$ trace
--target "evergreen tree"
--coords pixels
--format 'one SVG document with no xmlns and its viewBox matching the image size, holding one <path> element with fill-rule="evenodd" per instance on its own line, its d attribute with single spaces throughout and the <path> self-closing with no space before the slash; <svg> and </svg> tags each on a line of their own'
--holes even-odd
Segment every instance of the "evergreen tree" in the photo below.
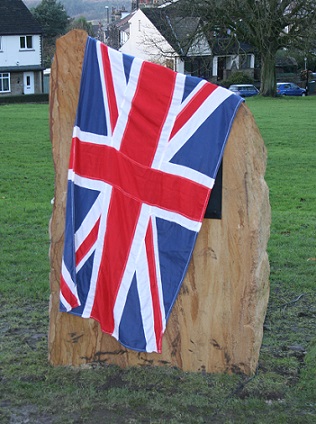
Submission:
<svg viewBox="0 0 316 424">
<path fill-rule="evenodd" d="M 65 10 L 63 5 L 59 2 L 55 0 L 42 0 L 40 4 L 32 10 L 33 15 L 37 20 L 41 26 L 43 30 L 43 53 L 44 65 L 48 67 L 50 66 L 55 50 L 55 44 L 56 40 L 59 36 L 64 35 L 67 31 L 68 26 L 69 22 L 69 18 Z"/>
<path fill-rule="evenodd" d="M 89 35 L 93 37 L 95 36 L 93 28 L 93 26 L 90 22 L 89 23 L 85 17 L 82 16 L 78 18 L 73 20 L 70 25 L 70 29 L 80 29 L 86 31 L 88 34 Z"/>
</svg>

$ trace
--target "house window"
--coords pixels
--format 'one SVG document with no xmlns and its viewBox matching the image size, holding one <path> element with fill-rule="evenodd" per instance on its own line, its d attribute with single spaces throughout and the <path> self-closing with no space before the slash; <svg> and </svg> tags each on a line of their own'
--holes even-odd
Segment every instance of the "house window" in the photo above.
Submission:
<svg viewBox="0 0 316 424">
<path fill-rule="evenodd" d="M 185 73 L 190 75 L 195 76 L 206 79 L 208 79 L 212 76 L 211 73 L 211 65 L 210 58 L 205 56 L 206 57 L 194 57 L 186 58 L 184 63 L 185 69 Z"/>
<path fill-rule="evenodd" d="M 240 68 L 243 69 L 250 69 L 251 67 L 251 54 L 246 54 L 248 55 L 240 55 Z"/>
<path fill-rule="evenodd" d="M 32 36 L 21 36 L 20 39 L 20 48 L 25 50 L 26 49 L 32 49 L 33 47 L 33 43 Z"/>
<path fill-rule="evenodd" d="M 10 73 L 0 73 L 0 92 L 10 92 Z"/>
</svg>

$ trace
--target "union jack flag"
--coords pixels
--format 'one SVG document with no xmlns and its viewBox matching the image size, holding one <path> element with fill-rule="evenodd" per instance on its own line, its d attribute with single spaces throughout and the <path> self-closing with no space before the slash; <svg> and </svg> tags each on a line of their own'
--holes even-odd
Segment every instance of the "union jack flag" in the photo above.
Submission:
<svg viewBox="0 0 316 424">
<path fill-rule="evenodd" d="M 161 66 L 132 57 L 111 49 L 97 40 L 88 37 L 83 65 L 79 101 L 73 135 L 69 166 L 64 249 L 61 274 L 60 310 L 98 321 L 103 331 L 112 335 L 126 347 L 138 351 L 161 352 L 163 335 L 168 318 L 186 272 L 233 120 L 242 99 L 229 91 L 198 78 L 183 75 Z"/>
</svg>

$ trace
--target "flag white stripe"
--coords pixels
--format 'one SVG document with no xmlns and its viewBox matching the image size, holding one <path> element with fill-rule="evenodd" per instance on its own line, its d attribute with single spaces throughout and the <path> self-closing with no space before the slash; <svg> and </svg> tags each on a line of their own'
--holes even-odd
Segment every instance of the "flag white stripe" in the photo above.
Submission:
<svg viewBox="0 0 316 424">
<path fill-rule="evenodd" d="M 75 234 L 75 248 L 76 252 L 77 252 L 81 245 L 85 240 L 92 230 L 96 223 L 100 217 L 101 213 L 101 206 L 100 199 L 101 197 L 100 194 L 89 211 L 82 222 Z"/>
<path fill-rule="evenodd" d="M 109 105 L 107 92 L 106 81 L 104 77 L 104 69 L 102 57 L 101 47 L 101 43 L 98 41 L 96 44 L 96 48 L 98 61 L 100 76 L 101 83 L 103 96 L 104 109 L 105 113 L 105 118 L 107 125 L 107 129 L 109 137 L 113 136 L 112 135 L 111 125 L 108 124 L 111 122 L 110 117 Z"/>
<path fill-rule="evenodd" d="M 159 252 L 158 239 L 156 220 L 156 219 L 153 215 L 152 220 L 153 236 L 154 252 L 155 256 L 156 274 L 158 290 L 159 299 L 161 314 L 162 326 L 162 330 L 164 333 L 166 326 L 166 320 L 165 309 L 163 299 L 163 293 L 161 277 L 160 268 Z"/>
<path fill-rule="evenodd" d="M 82 177 L 79 175 L 74 173 L 73 170 L 69 170 L 68 174 L 68 178 L 69 180 L 74 182 L 74 184 L 80 187 L 90 189 L 96 191 L 102 192 L 106 191 L 107 187 L 111 189 L 111 185 L 108 184 L 103 181 L 97 180 L 92 180 L 88 178 L 84 177 Z"/>
<path fill-rule="evenodd" d="M 125 93 L 125 99 L 122 103 L 119 111 L 119 115 L 117 123 L 115 130 L 113 134 L 113 138 L 112 145 L 119 151 L 121 144 L 126 128 L 129 119 L 129 115 L 131 108 L 132 103 L 139 81 L 139 75 L 142 65 L 142 61 L 134 59 L 130 70 L 129 81 Z"/>
<path fill-rule="evenodd" d="M 80 270 L 82 268 L 93 253 L 95 250 L 96 246 L 96 242 L 95 242 L 82 259 L 77 265 L 76 268 L 76 272 L 77 274 Z"/>
<path fill-rule="evenodd" d="M 72 307 L 67 301 L 63 295 L 61 291 L 60 292 L 60 302 L 62 303 L 66 310 L 68 312 L 72 310 Z"/>
<path fill-rule="evenodd" d="M 192 220 L 181 215 L 175 212 L 171 212 L 157 207 L 152 206 L 152 213 L 158 218 L 159 218 L 173 222 L 187 229 L 192 231 L 197 232 L 200 230 L 202 224 L 201 222 Z"/>
<path fill-rule="evenodd" d="M 181 105 L 181 110 L 183 110 L 190 102 L 202 88 L 204 85 L 208 84 L 206 80 L 201 80 L 198 85 L 194 88 L 184 100 Z"/>
<path fill-rule="evenodd" d="M 168 147 L 164 160 L 169 162 L 173 157 L 184 145 L 187 141 L 198 129 L 205 121 L 229 96 L 234 94 L 226 90 L 220 88 L 222 87 L 218 87 L 202 104 L 170 141 Z"/>
<path fill-rule="evenodd" d="M 137 288 L 140 304 L 140 308 L 143 326 L 144 333 L 146 341 L 146 351 L 149 352 L 157 351 L 156 338 L 154 328 L 154 317 L 152 297 L 150 285 L 150 278 L 148 266 L 148 261 L 146 251 L 145 242 L 143 242 L 138 262 L 138 265 L 136 270 Z"/>
<path fill-rule="evenodd" d="M 73 137 L 76 138 L 80 139 L 81 142 L 85 142 L 92 143 L 100 145 L 106 145 L 110 146 L 111 140 L 110 136 L 101 135 L 94 133 L 82 131 L 78 126 L 75 126 L 73 132 Z"/>
<path fill-rule="evenodd" d="M 172 130 L 177 116 L 179 112 L 183 95 L 185 80 L 185 75 L 181 74 L 177 74 L 172 100 L 168 115 L 164 124 L 159 141 L 155 155 L 151 168 L 160 169 L 165 159 L 164 156 L 166 151 L 168 147 L 170 136 Z"/>
<path fill-rule="evenodd" d="M 108 52 L 114 88 L 118 111 L 121 109 L 123 103 L 127 84 L 126 79 L 124 68 L 123 59 L 123 55 L 117 51 L 113 49 L 108 49 Z"/>
<path fill-rule="evenodd" d="M 107 218 L 109 205 L 111 198 L 112 190 L 109 186 L 104 194 L 103 192 L 101 197 L 100 195 L 100 200 L 102 211 L 99 232 L 96 244 L 95 245 L 95 251 L 94 260 L 91 277 L 89 290 L 84 310 L 83 309 L 82 317 L 86 318 L 90 317 L 95 298 L 96 291 L 99 271 L 100 266 L 101 262 L 106 230 L 107 228 Z"/>
<path fill-rule="evenodd" d="M 76 285 L 72 279 L 72 278 L 64 262 L 64 260 L 62 260 L 62 266 L 61 273 L 66 284 L 73 295 L 76 299 L 80 306 L 80 302 L 78 294 Z"/>
<path fill-rule="evenodd" d="M 126 266 L 118 292 L 114 307 L 114 330 L 112 334 L 114 337 L 118 338 L 119 331 L 119 327 L 123 312 L 126 302 L 127 295 L 130 288 L 135 271 L 137 262 L 142 248 L 142 244 L 145 238 L 146 233 L 149 219 L 150 207 L 146 205 L 142 205 L 140 215 L 137 224 L 128 260 Z"/>
<path fill-rule="evenodd" d="M 169 162 L 162 162 L 160 170 L 173 175 L 182 177 L 195 182 L 208 188 L 212 188 L 214 184 L 214 179 L 200 172 L 188 167 L 182 165 L 176 164 Z"/>
</svg>

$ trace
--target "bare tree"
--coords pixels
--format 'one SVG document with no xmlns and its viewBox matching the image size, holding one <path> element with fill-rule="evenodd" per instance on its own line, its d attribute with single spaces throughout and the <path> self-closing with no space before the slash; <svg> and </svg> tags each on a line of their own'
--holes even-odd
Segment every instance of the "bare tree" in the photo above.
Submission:
<svg viewBox="0 0 316 424">
<path fill-rule="evenodd" d="M 311 29 L 316 26 L 316 0 L 206 0 L 193 2 L 189 0 L 181 0 L 176 4 L 181 7 L 182 13 L 198 15 L 204 18 L 204 31 L 208 33 L 226 34 L 226 37 L 232 37 L 251 44 L 257 51 L 261 59 L 261 93 L 265 96 L 276 96 L 276 84 L 275 61 L 277 51 L 282 48 L 295 47 L 307 50 L 311 36 Z M 316 36 L 313 30 L 312 35 Z"/>
</svg>

